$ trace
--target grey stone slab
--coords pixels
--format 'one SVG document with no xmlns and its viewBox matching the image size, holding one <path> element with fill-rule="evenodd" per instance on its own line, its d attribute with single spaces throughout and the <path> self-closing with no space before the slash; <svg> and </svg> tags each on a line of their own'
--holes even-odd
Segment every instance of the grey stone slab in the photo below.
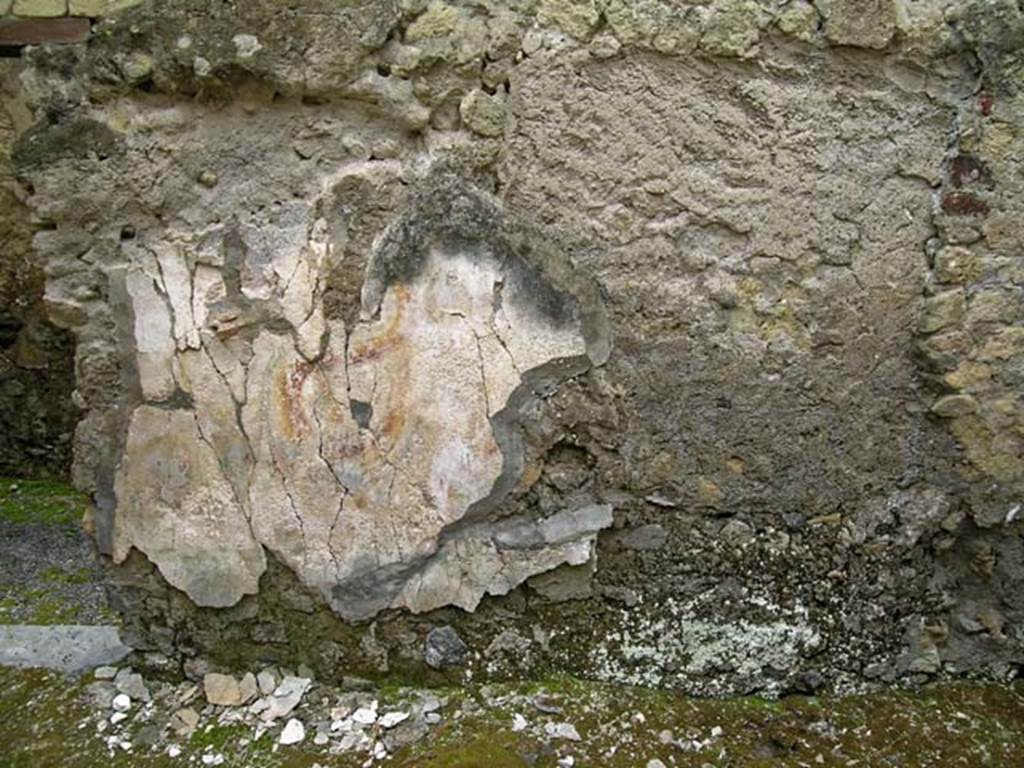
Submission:
<svg viewBox="0 0 1024 768">
<path fill-rule="evenodd" d="M 129 654 L 132 650 L 122 643 L 115 626 L 63 625 L 42 626 L 30 625 L 0 626 L 0 665 L 20 667 L 43 667 L 68 672 L 76 672 L 102 665 L 116 663 Z"/>
</svg>

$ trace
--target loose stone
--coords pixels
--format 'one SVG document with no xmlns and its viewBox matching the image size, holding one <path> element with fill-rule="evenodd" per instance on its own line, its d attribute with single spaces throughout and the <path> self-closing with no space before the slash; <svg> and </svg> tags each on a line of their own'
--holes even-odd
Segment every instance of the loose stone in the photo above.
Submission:
<svg viewBox="0 0 1024 768">
<path fill-rule="evenodd" d="M 468 647 L 453 627 L 447 625 L 430 630 L 425 641 L 424 659 L 428 665 L 436 669 L 462 664 L 469 651 Z"/>
<path fill-rule="evenodd" d="M 221 706 L 237 706 L 243 703 L 242 693 L 237 680 L 233 676 L 217 673 L 208 673 L 203 679 L 204 692 L 207 700 L 210 704 Z"/>
<path fill-rule="evenodd" d="M 115 686 L 119 692 L 128 696 L 133 700 L 147 702 L 151 700 L 151 696 L 147 687 L 141 675 L 136 673 L 132 673 L 130 669 L 122 669 L 116 675 L 114 681 Z"/>
<path fill-rule="evenodd" d="M 350 719 L 354 722 L 364 726 L 373 725 L 377 720 L 377 714 L 374 709 L 365 707 L 360 707 L 353 712 Z"/>
<path fill-rule="evenodd" d="M 261 716 L 264 722 L 269 722 L 288 715 L 299 703 L 311 683 L 310 679 L 291 676 L 286 676 L 268 699 L 268 706 Z"/>
<path fill-rule="evenodd" d="M 409 717 L 409 713 L 405 712 L 389 712 L 380 717 L 379 722 L 382 727 L 386 729 L 392 728 L 405 720 Z"/>
<path fill-rule="evenodd" d="M 545 732 L 550 738 L 574 741 L 580 741 L 581 737 L 575 727 L 571 724 L 566 722 L 560 723 L 549 723 L 545 725 Z"/>
<path fill-rule="evenodd" d="M 198 726 L 200 719 L 199 715 L 193 708 L 182 708 L 174 712 L 169 721 L 169 725 L 179 736 L 186 736 L 191 734 L 194 729 Z"/>
<path fill-rule="evenodd" d="M 286 724 L 280 735 L 279 743 L 283 745 L 290 745 L 299 743 L 303 741 L 305 737 L 305 728 L 302 722 L 298 719 L 292 718 Z"/>
<path fill-rule="evenodd" d="M 257 681 L 260 693 L 264 695 L 269 695 L 273 693 L 280 681 L 280 678 L 275 669 L 271 668 L 266 668 L 258 673 L 257 677 Z"/>
<path fill-rule="evenodd" d="M 127 712 L 131 707 L 131 698 L 127 695 L 122 693 L 115 696 L 112 702 L 113 709 L 117 712 Z"/>
<path fill-rule="evenodd" d="M 113 680 L 118 672 L 118 668 L 111 666 L 100 666 L 94 670 L 93 675 L 96 680 Z"/>
</svg>

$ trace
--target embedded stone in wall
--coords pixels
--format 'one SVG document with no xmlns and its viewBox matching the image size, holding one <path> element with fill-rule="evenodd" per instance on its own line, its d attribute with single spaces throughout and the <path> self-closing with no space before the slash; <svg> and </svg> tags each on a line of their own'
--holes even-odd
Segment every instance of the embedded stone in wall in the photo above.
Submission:
<svg viewBox="0 0 1024 768">
<path fill-rule="evenodd" d="M 28 45 L 80 43 L 87 40 L 90 32 L 90 21 L 84 18 L 58 18 L 29 18 L 10 20 L 0 20 L 0 48 L 17 50 Z"/>
<path fill-rule="evenodd" d="M 141 0 L 69 0 L 68 11 L 71 16 L 100 17 L 120 11 L 140 4 Z"/>
<path fill-rule="evenodd" d="M 472 611 L 485 594 L 504 594 L 530 577 L 564 564 L 578 565 L 592 560 L 597 531 L 611 525 L 611 508 L 600 504 L 566 510 L 546 519 L 490 521 L 487 513 L 522 473 L 521 449 L 515 433 L 518 408 L 537 392 L 604 359 L 608 345 L 592 298 L 573 295 L 569 270 L 550 270 L 536 249 L 518 248 L 494 204 L 449 184 L 392 227 L 370 260 L 361 319 L 350 329 L 339 319 L 325 317 L 321 300 L 332 249 L 323 224 L 297 209 L 286 216 L 285 229 L 245 231 L 236 263 L 202 264 L 188 241 L 145 243 L 127 250 L 136 262 L 111 277 L 124 280 L 133 318 L 130 328 L 139 399 L 131 418 L 115 486 L 114 559 L 122 562 L 133 546 L 144 552 L 170 581 L 201 605 L 226 606 L 257 590 L 266 547 L 346 618 L 362 620 L 389 606 L 424 611 L 453 603 Z"/>
<path fill-rule="evenodd" d="M 67 11 L 67 0 L 15 0 L 12 10 L 15 15 L 27 17 L 52 17 L 64 15 Z"/>
</svg>

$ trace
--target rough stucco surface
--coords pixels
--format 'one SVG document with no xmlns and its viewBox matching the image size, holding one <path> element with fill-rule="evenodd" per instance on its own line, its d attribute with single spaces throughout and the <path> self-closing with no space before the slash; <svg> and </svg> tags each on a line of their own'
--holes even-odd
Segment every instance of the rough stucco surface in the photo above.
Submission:
<svg viewBox="0 0 1024 768">
<path fill-rule="evenodd" d="M 1011 677 L 1024 661 L 1020 500 L 1024 489 L 1022 370 L 1021 10 L 1014 2 L 580 2 L 544 0 L 540 3 L 248 3 L 242 8 L 182 1 L 138 8 L 98 25 L 88 46 L 32 50 L 23 86 L 38 115 L 12 153 L 41 229 L 34 244 L 46 263 L 50 317 L 76 334 L 78 397 L 86 406 L 76 434 L 74 478 L 97 496 L 96 532 L 137 646 L 169 653 L 300 658 L 329 672 L 416 668 L 425 631 L 442 622 L 459 627 L 486 673 L 554 669 L 712 693 L 923 680 L 945 673 Z"/>
</svg>

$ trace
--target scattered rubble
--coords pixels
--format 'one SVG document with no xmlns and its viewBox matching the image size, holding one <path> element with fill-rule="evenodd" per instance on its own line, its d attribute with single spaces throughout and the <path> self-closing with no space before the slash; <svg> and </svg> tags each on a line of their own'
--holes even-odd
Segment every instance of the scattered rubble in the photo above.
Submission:
<svg viewBox="0 0 1024 768">
<path fill-rule="evenodd" d="M 557 751 L 564 745 L 583 741 L 576 724 L 566 719 L 564 697 L 544 691 L 510 698 L 491 686 L 481 690 L 481 698 L 464 697 L 457 702 L 429 690 L 403 689 L 397 700 L 383 698 L 370 682 L 356 690 L 323 686 L 311 678 L 273 667 L 238 675 L 208 670 L 198 684 L 188 679 L 181 682 L 148 681 L 132 668 L 98 667 L 83 689 L 95 713 L 94 730 L 111 755 L 145 747 L 172 758 L 187 756 L 191 743 L 201 743 L 218 728 L 236 728 L 240 739 L 252 745 L 268 737 L 268 749 L 314 748 L 330 755 L 363 755 L 364 765 L 383 760 L 425 739 L 432 729 L 446 722 L 461 724 L 492 710 L 533 708 L 541 714 L 532 722 L 519 712 L 512 714 L 511 731 L 541 740 Z M 453 658 L 462 642 L 455 633 L 441 632 L 433 647 L 441 658 Z M 196 757 L 203 766 L 225 765 L 225 755 L 207 745 Z M 558 765 L 575 765 L 575 756 L 559 752 Z M 204 663 L 193 665 L 195 669 L 207 668 Z"/>
<path fill-rule="evenodd" d="M 428 691 L 413 691 L 396 706 L 382 705 L 371 683 L 359 686 L 360 690 L 335 690 L 317 685 L 308 669 L 299 667 L 300 674 L 271 667 L 239 676 L 211 671 L 204 673 L 200 685 L 188 680 L 176 684 L 157 681 L 148 682 L 131 668 L 97 667 L 84 691 L 97 714 L 94 728 L 111 753 L 133 749 L 131 734 L 150 728 L 149 745 L 172 758 L 182 756 L 187 748 L 177 740 L 189 741 L 195 734 L 205 734 L 218 727 L 243 727 L 252 743 L 269 734 L 276 748 L 290 748 L 308 741 L 332 754 L 363 753 L 369 761 L 380 760 L 423 739 L 445 717 L 440 713 L 448 701 Z M 224 765 L 224 754 L 207 749 L 199 758 L 204 766 Z M 206 664 L 194 664 L 195 669 L 205 668 Z M 315 688 L 317 695 L 307 696 Z"/>
<path fill-rule="evenodd" d="M 113 686 L 112 679 L 140 673 L 127 666 L 102 680 L 73 678 L 42 670 L 0 669 L 0 764 L 6 765 L 6 745 L 18 743 L 17 765 L 159 768 L 182 766 L 349 768 L 392 765 L 396 768 L 449 768 L 453 766 L 599 766 L 605 768 L 703 768 L 772 763 L 780 768 L 812 768 L 816 766 L 941 765 L 945 768 L 1019 765 L 1024 757 L 1024 734 L 1008 725 L 1024 720 L 1024 686 L 934 686 L 926 696 L 889 692 L 844 698 L 795 696 L 779 703 L 759 699 L 695 700 L 678 694 L 560 678 L 543 683 L 469 685 L 441 690 L 388 687 L 354 691 L 302 677 L 298 670 L 279 669 L 279 688 L 290 678 L 303 680 L 301 696 L 289 714 L 266 724 L 252 705 L 225 706 L 209 703 L 202 684 L 143 677 L 152 700 L 143 703 L 116 692 L 101 706 L 94 686 Z"/>
</svg>

